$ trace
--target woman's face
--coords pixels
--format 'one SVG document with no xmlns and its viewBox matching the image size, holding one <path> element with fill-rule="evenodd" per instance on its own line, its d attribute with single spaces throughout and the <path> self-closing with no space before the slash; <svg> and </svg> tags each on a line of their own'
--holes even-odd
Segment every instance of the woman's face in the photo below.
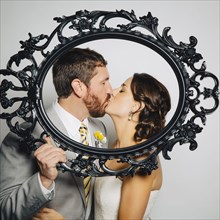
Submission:
<svg viewBox="0 0 220 220">
<path fill-rule="evenodd" d="M 105 110 L 107 111 L 105 112 L 111 116 L 115 116 L 124 117 L 128 118 L 129 112 L 132 111 L 132 106 L 134 105 L 135 101 L 134 101 L 132 92 L 130 87 L 131 83 L 133 77 L 129 77 L 119 88 L 113 90 L 113 95 L 108 105 Z"/>
</svg>

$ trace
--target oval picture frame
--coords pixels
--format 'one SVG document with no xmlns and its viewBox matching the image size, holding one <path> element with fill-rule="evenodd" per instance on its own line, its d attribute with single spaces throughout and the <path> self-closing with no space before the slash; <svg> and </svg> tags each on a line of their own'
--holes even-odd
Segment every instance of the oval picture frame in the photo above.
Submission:
<svg viewBox="0 0 220 220">
<path fill-rule="evenodd" d="M 147 15 L 137 18 L 134 11 L 129 12 L 124 10 L 108 11 L 91 11 L 84 10 L 76 12 L 74 15 L 53 18 L 59 24 L 49 36 L 42 34 L 34 37 L 29 33 L 29 39 L 25 41 L 21 41 L 21 51 L 11 57 L 9 61 L 6 69 L 0 69 L 0 75 L 7 77 L 2 80 L 0 85 L 1 97 L 0 103 L 5 110 L 16 104 L 21 103 L 14 111 L 9 113 L 7 111 L 0 114 L 0 119 L 5 119 L 10 130 L 21 137 L 21 145 L 25 150 L 32 151 L 37 149 L 40 144 L 44 143 L 43 136 L 45 134 L 50 135 L 58 146 L 62 148 L 76 153 L 77 157 L 72 159 L 66 164 L 59 164 L 59 168 L 65 171 L 72 172 L 79 176 L 99 176 L 110 175 L 121 176 L 134 175 L 136 171 L 146 174 L 151 174 L 152 170 L 157 169 L 157 156 L 161 151 L 165 159 L 170 159 L 169 153 L 177 143 L 181 145 L 189 142 L 189 149 L 194 150 L 197 148 L 196 135 L 201 132 L 205 124 L 207 115 L 213 113 L 219 106 L 218 92 L 219 82 L 216 76 L 211 73 L 206 71 L 206 66 L 204 61 L 201 63 L 199 68 L 195 66 L 203 59 L 201 54 L 196 52 L 197 39 L 191 35 L 188 44 L 181 42 L 178 45 L 169 34 L 170 27 L 165 27 L 160 35 L 158 31 L 158 18 L 152 16 L 150 12 Z M 177 107 L 171 119 L 162 131 L 147 141 L 134 146 L 128 146 L 122 149 L 108 149 L 85 146 L 71 139 L 62 133 L 50 120 L 44 108 L 42 90 L 45 79 L 49 70 L 55 61 L 65 53 L 72 48 L 88 42 L 101 39 L 120 39 L 135 42 L 149 48 L 158 54 L 167 62 L 172 69 L 178 83 L 179 91 L 179 97 Z M 106 166 L 106 162 L 112 159 L 117 159 L 119 163 L 126 163 L 127 165 L 122 170 L 112 170 Z M 8 94 L 9 90 L 26 92 L 26 96 L 9 98 Z M 210 88 L 201 88 L 201 82 L 207 79 L 212 80 L 214 85 Z M 214 100 L 213 104 L 209 108 L 202 106 L 202 99 L 210 99 Z M 106 24 L 116 18 L 123 19 L 124 23 L 117 23 L 117 27 Z M 42 133 L 37 136 L 33 134 L 34 128 L 39 124 L 42 128 Z M 42 62 L 38 66 L 35 57 L 38 51 L 43 57 Z M 21 84 L 18 86 L 6 78 L 13 77 Z M 53 40 L 58 40 L 57 46 L 50 50 L 50 45 Z M 73 34 L 65 36 L 65 30 L 68 25 Z M 142 160 L 136 159 L 143 154 L 149 155 Z M 13 69 L 14 63 L 18 67 L 18 71 Z M 22 66 L 21 63 L 26 62 L 30 63 Z M 16 118 L 22 119 L 22 122 Z"/>
</svg>

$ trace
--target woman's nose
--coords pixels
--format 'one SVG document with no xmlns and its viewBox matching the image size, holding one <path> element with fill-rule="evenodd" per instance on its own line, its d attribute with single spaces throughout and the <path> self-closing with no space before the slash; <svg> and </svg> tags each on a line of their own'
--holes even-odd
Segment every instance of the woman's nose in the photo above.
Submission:
<svg viewBox="0 0 220 220">
<path fill-rule="evenodd" d="M 119 89 L 120 88 L 117 88 L 113 90 L 112 95 L 114 96 L 118 93 Z"/>
</svg>

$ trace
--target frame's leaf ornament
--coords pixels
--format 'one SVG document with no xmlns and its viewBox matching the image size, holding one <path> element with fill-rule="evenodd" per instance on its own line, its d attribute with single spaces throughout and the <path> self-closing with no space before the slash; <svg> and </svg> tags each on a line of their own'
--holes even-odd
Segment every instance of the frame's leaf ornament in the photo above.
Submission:
<svg viewBox="0 0 220 220">
<path fill-rule="evenodd" d="M 202 125 L 205 125 L 206 119 L 206 115 L 214 112 L 219 106 L 218 92 L 219 82 L 216 76 L 206 71 L 206 66 L 204 61 L 199 68 L 194 67 L 198 62 L 203 59 L 201 54 L 196 52 L 197 39 L 191 35 L 189 44 L 181 42 L 178 45 L 169 34 L 170 26 L 163 29 L 162 36 L 158 32 L 158 19 L 152 16 L 150 12 L 145 16 L 137 18 L 133 10 L 130 12 L 123 10 L 113 12 L 111 11 L 89 11 L 85 10 L 76 12 L 75 15 L 59 17 L 54 18 L 59 24 L 49 36 L 44 34 L 34 37 L 29 33 L 29 39 L 25 41 L 20 41 L 22 50 L 10 58 L 6 69 L 1 69 L 0 74 L 5 78 L 1 80 L 0 89 L 1 96 L 0 102 L 3 109 L 8 109 L 16 105 L 20 104 L 12 113 L 4 112 L 0 114 L 0 119 L 5 119 L 10 130 L 19 136 L 21 141 L 21 146 L 31 151 L 36 149 L 39 143 L 43 143 L 42 135 L 36 139 L 32 134 L 36 124 L 39 123 L 45 132 L 50 135 L 60 147 L 77 153 L 78 157 L 69 161 L 70 165 L 64 164 L 60 164 L 60 168 L 64 171 L 74 172 L 77 176 L 85 176 L 90 175 L 95 176 L 114 175 L 119 176 L 134 175 L 136 171 L 145 174 L 151 174 L 152 170 L 157 169 L 157 156 L 161 151 L 165 159 L 170 159 L 168 152 L 172 151 L 174 146 L 178 143 L 181 145 L 186 143 L 190 144 L 189 149 L 194 151 L 197 147 L 196 136 L 204 128 L 194 121 L 199 117 Z M 135 146 L 131 146 L 123 149 L 110 149 L 86 148 L 81 144 L 70 139 L 61 133 L 51 122 L 47 116 L 42 104 L 42 86 L 47 73 L 53 62 L 68 50 L 83 43 L 99 39 L 108 39 L 106 38 L 121 39 L 136 42 L 152 49 L 164 58 L 172 68 L 177 79 L 179 87 L 179 100 L 177 108 L 174 115 L 166 127 L 157 135 L 148 141 Z M 106 160 L 118 158 L 118 163 L 127 163 L 128 167 L 121 170 L 111 170 L 106 165 Z M 212 80 L 214 84 L 213 88 L 205 88 L 201 90 L 201 85 L 198 78 L 202 81 L 208 78 Z M 106 24 L 114 18 L 122 18 L 127 24 L 117 24 L 116 28 Z M 202 106 L 202 97 L 205 99 L 214 99 L 214 105 L 208 109 Z M 40 52 L 43 57 L 42 62 L 38 65 L 35 58 L 36 52 Z M 17 71 L 13 69 L 13 63 L 18 67 L 27 62 L 31 63 Z M 69 25 L 69 30 L 73 31 L 73 35 L 69 36 L 64 36 L 65 28 Z M 49 47 L 54 39 L 58 40 L 58 45 L 53 49 L 49 51 Z M 141 154 L 152 152 L 145 159 L 139 160 L 137 159 Z M 7 97 L 10 90 L 16 92 L 16 96 L 12 98 Z M 19 86 L 6 78 L 13 78 L 20 82 Z M 147 35 L 142 33 L 140 29 L 150 32 Z M 186 122 L 188 112 L 192 115 Z M 187 68 L 193 72 L 192 76 L 188 73 Z M 21 96 L 18 96 L 19 92 L 21 92 Z"/>
</svg>

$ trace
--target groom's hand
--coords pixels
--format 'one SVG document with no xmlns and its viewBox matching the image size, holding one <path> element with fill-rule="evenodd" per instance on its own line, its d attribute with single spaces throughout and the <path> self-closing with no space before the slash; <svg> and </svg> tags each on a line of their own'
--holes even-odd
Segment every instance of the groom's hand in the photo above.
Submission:
<svg viewBox="0 0 220 220">
<path fill-rule="evenodd" d="M 65 153 L 61 148 L 56 147 L 52 145 L 50 137 L 46 137 L 45 140 L 46 140 L 46 144 L 44 144 L 37 149 L 34 154 L 35 158 L 36 157 L 40 170 L 40 178 L 42 183 L 45 188 L 50 188 L 53 182 L 56 178 L 58 174 L 57 166 L 58 162 L 63 162 L 65 163 L 67 161 Z"/>
<path fill-rule="evenodd" d="M 31 219 L 34 220 L 65 220 L 63 216 L 59 213 L 53 209 L 47 208 L 42 208 L 39 212 L 35 214 L 35 216 Z"/>
</svg>

